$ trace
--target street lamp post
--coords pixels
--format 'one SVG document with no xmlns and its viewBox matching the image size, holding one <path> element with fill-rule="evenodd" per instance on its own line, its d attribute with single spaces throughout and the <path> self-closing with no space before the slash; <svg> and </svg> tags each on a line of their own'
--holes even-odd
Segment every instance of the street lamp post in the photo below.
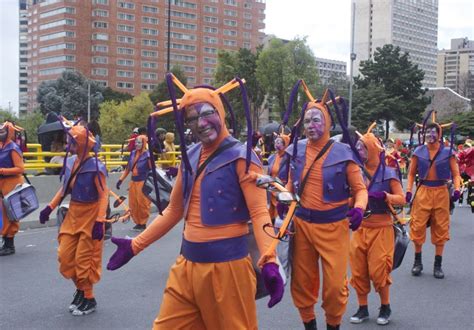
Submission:
<svg viewBox="0 0 474 330">
<path fill-rule="evenodd" d="M 170 72 L 170 41 L 171 23 L 171 14 L 170 16 L 171 8 L 171 0 L 168 0 L 168 22 L 167 29 L 168 27 L 167 36 L 168 40 L 167 41 L 167 72 Z"/>
<path fill-rule="evenodd" d="M 88 95 L 87 112 L 87 121 L 90 122 L 90 112 L 91 108 L 90 89 L 90 81 L 88 84 Z"/>
<path fill-rule="evenodd" d="M 351 48 L 350 61 L 351 59 L 350 68 L 350 75 L 349 96 L 349 103 L 348 122 L 348 126 L 349 128 L 351 124 L 352 110 L 352 103 L 353 81 L 353 70 L 354 62 L 356 58 L 356 54 L 354 52 L 354 41 L 355 19 L 355 2 L 353 2 L 352 5 L 352 18 L 351 39 Z"/>
</svg>

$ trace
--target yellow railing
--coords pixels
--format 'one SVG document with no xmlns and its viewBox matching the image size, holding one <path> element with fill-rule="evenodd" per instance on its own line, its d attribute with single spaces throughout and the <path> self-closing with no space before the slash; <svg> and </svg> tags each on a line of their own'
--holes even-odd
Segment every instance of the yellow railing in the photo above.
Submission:
<svg viewBox="0 0 474 330">
<path fill-rule="evenodd" d="M 23 153 L 25 164 L 25 169 L 40 172 L 44 171 L 48 168 L 61 168 L 63 164 L 50 163 L 45 160 L 45 157 L 65 156 L 65 152 L 54 152 L 42 151 L 41 144 L 27 144 L 28 152 Z M 120 166 L 125 165 L 129 162 L 122 159 L 122 156 L 129 156 L 130 152 L 127 151 L 121 152 L 122 145 L 118 144 L 105 144 L 101 146 L 103 151 L 99 152 L 98 156 L 104 163 L 108 169 L 114 168 Z M 156 162 L 157 165 L 163 165 L 176 166 L 179 164 L 180 160 L 178 156 L 181 152 L 175 151 L 175 152 L 166 152 L 166 159 L 161 159 L 160 156 Z"/>
</svg>

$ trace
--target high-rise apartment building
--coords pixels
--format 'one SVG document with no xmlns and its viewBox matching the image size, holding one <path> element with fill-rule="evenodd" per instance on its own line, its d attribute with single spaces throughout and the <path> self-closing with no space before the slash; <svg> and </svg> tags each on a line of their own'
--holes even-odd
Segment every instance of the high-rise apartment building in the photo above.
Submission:
<svg viewBox="0 0 474 330">
<path fill-rule="evenodd" d="M 319 77 L 322 83 L 325 84 L 329 83 L 332 80 L 347 80 L 347 75 L 346 62 L 329 59 L 321 58 L 316 57 L 316 60 Z"/>
<path fill-rule="evenodd" d="M 436 64 L 438 25 L 438 0 L 351 0 L 355 5 L 355 19 L 354 46 L 357 57 L 355 63 L 355 75 L 359 74 L 359 61 L 371 59 L 377 47 L 382 47 L 386 44 L 392 44 L 400 47 L 403 52 L 408 52 L 411 61 L 424 71 L 425 75 L 423 82 L 423 87 L 436 87 Z"/>
<path fill-rule="evenodd" d="M 28 14 L 27 12 L 28 0 L 19 0 L 19 105 L 19 115 L 22 116 L 27 113 L 28 97 L 28 75 L 27 66 L 29 53 L 28 46 Z"/>
<path fill-rule="evenodd" d="M 135 94 L 151 90 L 162 80 L 167 69 L 168 31 L 168 13 L 170 17 L 170 54 L 169 58 L 171 66 L 179 64 L 187 74 L 189 86 L 212 83 L 217 60 L 217 54 L 220 49 L 237 50 L 242 47 L 254 49 L 262 42 L 265 16 L 265 0 L 127 0 L 29 0 L 29 45 L 28 110 L 34 109 L 37 105 L 36 99 L 37 88 L 41 82 L 56 79 L 64 70 L 76 70 L 105 86 L 124 92 Z"/>
<path fill-rule="evenodd" d="M 451 48 L 446 50 L 440 50 L 438 54 L 437 71 L 437 86 L 450 88 L 459 94 L 470 99 L 474 99 L 474 40 L 470 40 L 467 38 L 463 38 L 451 39 Z"/>
</svg>

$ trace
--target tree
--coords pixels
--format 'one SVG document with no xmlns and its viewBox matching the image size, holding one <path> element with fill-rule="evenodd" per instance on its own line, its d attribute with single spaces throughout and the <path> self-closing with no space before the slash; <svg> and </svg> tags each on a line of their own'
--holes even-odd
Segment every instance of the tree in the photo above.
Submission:
<svg viewBox="0 0 474 330">
<path fill-rule="evenodd" d="M 285 43 L 278 39 L 271 40 L 268 46 L 263 49 L 257 61 L 257 79 L 270 100 L 274 100 L 273 108 L 279 113 L 283 113 L 286 109 L 290 92 L 294 84 L 300 79 L 304 79 L 307 85 L 313 90 L 318 80 L 317 70 L 315 57 L 306 42 L 306 38 L 301 39 L 296 39 L 289 42 Z M 295 102 L 295 109 L 300 109 L 302 100 L 306 99 L 303 97 L 299 97 L 300 102 Z M 295 115 L 299 111 L 292 111 Z"/>
<path fill-rule="evenodd" d="M 27 135 L 28 141 L 28 143 L 36 143 L 38 142 L 37 135 L 37 130 L 39 126 L 43 124 L 44 120 L 44 117 L 42 113 L 38 111 L 34 111 L 34 112 L 29 113 L 19 119 L 18 120 L 18 125 L 25 129 Z"/>
<path fill-rule="evenodd" d="M 423 96 L 425 92 L 422 88 L 422 81 L 425 73 L 409 60 L 409 53 L 400 54 L 400 47 L 389 44 L 377 49 L 372 60 L 361 61 L 360 68 L 361 76 L 355 78 L 356 89 L 364 89 L 367 91 L 361 91 L 360 95 L 371 95 L 376 98 L 372 101 L 380 100 L 369 90 L 378 87 L 382 87 L 385 94 L 391 101 L 396 100 L 397 104 L 392 106 L 388 109 L 380 110 L 383 117 L 377 119 L 386 121 L 386 135 L 389 130 L 389 121 L 394 119 L 397 129 L 407 129 L 412 125 L 414 121 L 419 121 L 426 107 L 429 103 L 429 99 Z M 353 108 L 359 108 L 358 115 L 363 116 L 364 107 L 360 106 L 354 97 Z M 384 104 L 374 104 L 374 106 L 381 107 Z M 365 98 L 359 97 L 357 101 L 361 101 Z M 365 107 L 369 112 L 371 107 Z"/>
<path fill-rule="evenodd" d="M 0 108 L 0 124 L 8 120 L 11 121 L 16 121 L 17 119 L 17 117 L 12 113 L 7 110 Z"/>
<path fill-rule="evenodd" d="M 461 113 L 454 115 L 451 119 L 457 126 L 456 133 L 466 137 L 474 138 L 474 108 L 469 111 Z"/>
<path fill-rule="evenodd" d="M 150 94 L 151 102 L 155 105 L 159 102 L 165 101 L 170 99 L 166 79 L 162 79 L 164 80 L 156 86 L 154 90 Z M 181 66 L 177 65 L 171 68 L 171 72 L 185 85 L 187 84 L 187 78 Z M 182 95 L 181 91 L 177 88 L 177 97 L 181 97 Z"/>
<path fill-rule="evenodd" d="M 131 100 L 119 103 L 112 101 L 103 102 L 100 106 L 100 117 L 99 122 L 104 141 L 108 143 L 121 143 L 127 139 L 135 127 L 142 127 L 146 126 L 147 119 L 154 107 L 147 93 L 143 92 Z"/>
<path fill-rule="evenodd" d="M 257 61 L 261 48 L 258 48 L 256 53 L 252 53 L 249 49 L 241 48 L 237 52 L 229 51 L 220 51 L 218 55 L 218 61 L 215 76 L 216 85 L 220 86 L 231 80 L 235 77 L 244 78 L 250 106 L 250 110 L 252 117 L 252 127 L 259 127 L 259 119 L 263 110 L 262 105 L 264 98 L 264 94 L 256 76 Z M 239 89 L 236 89 L 227 95 L 233 107 L 237 120 L 237 131 L 241 127 L 245 127 L 245 117 L 243 110 L 241 95 Z"/>
<path fill-rule="evenodd" d="M 99 104 L 103 101 L 102 88 L 96 82 L 86 79 L 80 72 L 74 71 L 64 71 L 59 79 L 52 81 L 42 82 L 38 89 L 37 100 L 40 104 L 40 112 L 45 115 L 49 112 L 53 111 L 68 118 L 74 118 L 78 117 L 87 118 L 88 98 L 88 84 L 90 84 L 90 101 L 91 119 L 97 119 L 99 114 Z"/>
<path fill-rule="evenodd" d="M 133 98 L 133 95 L 129 93 L 126 93 L 114 90 L 110 87 L 106 87 L 102 92 L 103 97 L 103 101 L 112 101 L 121 102 L 129 100 Z"/>
</svg>

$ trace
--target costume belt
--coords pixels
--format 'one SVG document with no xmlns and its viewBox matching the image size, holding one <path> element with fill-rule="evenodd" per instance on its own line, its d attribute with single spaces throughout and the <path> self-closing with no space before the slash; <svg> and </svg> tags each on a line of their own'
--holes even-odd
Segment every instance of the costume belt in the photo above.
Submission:
<svg viewBox="0 0 474 330">
<path fill-rule="evenodd" d="M 211 263 L 224 262 L 241 259 L 245 257 L 249 254 L 247 243 L 247 235 L 237 237 L 207 242 L 192 242 L 188 241 L 183 237 L 181 249 L 181 254 L 189 261 L 200 263 Z"/>
<path fill-rule="evenodd" d="M 421 183 L 421 185 L 424 185 L 430 187 L 439 187 L 447 184 L 445 180 L 422 180 Z"/>
<path fill-rule="evenodd" d="M 131 178 L 133 182 L 136 182 L 145 181 L 146 177 L 146 173 L 142 175 L 132 176 Z"/>
<path fill-rule="evenodd" d="M 300 218 L 307 222 L 320 224 L 324 224 L 331 223 L 346 219 L 346 215 L 349 210 L 348 204 L 344 204 L 336 208 L 324 211 L 317 210 L 306 208 L 299 206 L 296 211 L 295 215 Z"/>
</svg>

